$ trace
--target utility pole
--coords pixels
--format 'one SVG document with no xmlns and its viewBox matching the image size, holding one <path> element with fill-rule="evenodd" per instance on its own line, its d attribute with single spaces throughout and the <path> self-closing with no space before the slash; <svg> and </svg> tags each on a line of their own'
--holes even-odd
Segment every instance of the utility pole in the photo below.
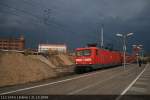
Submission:
<svg viewBox="0 0 150 100">
<path fill-rule="evenodd" d="M 123 35 L 123 48 L 124 58 L 123 56 L 124 60 L 124 68 L 125 70 L 126 58 L 126 35 Z"/>
<path fill-rule="evenodd" d="M 101 30 L 101 47 L 102 49 L 104 45 L 103 34 L 103 25 L 102 23 Z"/>
</svg>

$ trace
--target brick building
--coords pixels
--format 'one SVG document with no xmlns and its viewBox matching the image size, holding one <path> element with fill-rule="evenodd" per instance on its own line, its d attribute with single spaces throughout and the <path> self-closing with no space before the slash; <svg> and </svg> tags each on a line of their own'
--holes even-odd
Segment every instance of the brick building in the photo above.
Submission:
<svg viewBox="0 0 150 100">
<path fill-rule="evenodd" d="M 9 38 L 11 37 L 7 38 L 0 38 L 0 49 L 11 50 L 23 50 L 25 46 L 25 40 L 23 36 L 18 37 L 20 38 Z"/>
</svg>

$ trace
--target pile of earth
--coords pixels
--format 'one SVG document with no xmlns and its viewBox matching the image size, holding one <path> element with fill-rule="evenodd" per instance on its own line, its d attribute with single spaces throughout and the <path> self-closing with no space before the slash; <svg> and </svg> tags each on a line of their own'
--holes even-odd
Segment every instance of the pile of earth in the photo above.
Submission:
<svg viewBox="0 0 150 100">
<path fill-rule="evenodd" d="M 72 69 L 74 68 L 69 66 L 71 66 L 74 64 L 73 60 L 68 55 L 64 54 L 54 55 L 47 58 L 46 58 L 41 55 L 25 55 L 20 53 L 10 52 L 0 52 L 0 87 L 4 86 L 20 84 L 31 82 L 38 81 L 45 79 L 56 77 L 57 77 L 59 73 L 63 70 L 66 69 L 68 69 L 64 71 L 70 71 L 70 67 Z M 58 69 L 60 70 L 57 70 Z"/>
</svg>

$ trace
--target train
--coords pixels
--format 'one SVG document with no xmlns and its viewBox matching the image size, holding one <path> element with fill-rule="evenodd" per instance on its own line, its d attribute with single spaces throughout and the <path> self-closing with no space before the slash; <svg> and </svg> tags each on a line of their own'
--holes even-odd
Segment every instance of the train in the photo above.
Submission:
<svg viewBox="0 0 150 100">
<path fill-rule="evenodd" d="M 94 70 L 96 69 L 108 67 L 113 66 L 122 65 L 123 61 L 123 52 L 110 50 L 105 49 L 96 47 L 86 47 L 82 48 L 78 48 L 75 50 L 76 54 L 75 59 L 76 66 L 75 67 L 75 72 L 77 73 L 81 73 Z M 126 53 L 126 63 L 131 63 L 136 61 L 136 57 L 135 55 L 131 55 Z"/>
</svg>

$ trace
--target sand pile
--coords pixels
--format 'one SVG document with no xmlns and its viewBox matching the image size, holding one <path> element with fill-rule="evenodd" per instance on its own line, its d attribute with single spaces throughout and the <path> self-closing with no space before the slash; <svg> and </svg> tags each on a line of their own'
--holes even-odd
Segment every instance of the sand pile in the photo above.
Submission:
<svg viewBox="0 0 150 100">
<path fill-rule="evenodd" d="M 31 58 L 40 60 L 42 62 L 46 64 L 52 68 L 56 68 L 56 65 L 55 65 L 48 59 L 41 55 L 29 55 Z"/>
<path fill-rule="evenodd" d="M 58 57 L 63 61 L 64 65 L 73 65 L 74 63 L 73 59 L 69 56 L 64 54 L 58 55 Z"/>
<path fill-rule="evenodd" d="M 49 57 L 48 59 L 51 63 L 57 67 L 66 67 L 70 65 L 73 65 L 74 63 L 71 57 L 65 54 L 57 54 L 59 55 L 54 55 Z"/>
<path fill-rule="evenodd" d="M 69 74 L 75 71 L 74 70 L 75 65 L 74 67 L 74 61 L 72 57 L 67 55 L 68 54 L 59 54 L 51 56 L 48 58 L 49 62 L 50 62 L 54 65 L 56 66 L 55 69 L 57 73 L 58 77 L 59 76 L 66 74 Z"/>
<path fill-rule="evenodd" d="M 44 79 L 46 79 L 52 77 L 56 77 L 56 73 L 54 69 L 52 67 L 38 59 L 33 59 L 32 57 L 23 55 L 24 54 L 16 53 L 0 53 L 0 86 L 11 85 L 25 83 L 33 81 L 38 81 Z"/>
<path fill-rule="evenodd" d="M 64 73 L 68 73 L 73 72 L 74 67 L 74 63 L 72 58 L 66 54 L 49 55 L 48 59 L 41 55 L 27 55 L 29 56 L 20 53 L 8 52 L 0 52 L 0 87 L 8 85 L 12 85 L 26 83 L 30 82 L 37 81 L 54 77 L 56 77 L 63 74 L 64 76 Z"/>
</svg>

